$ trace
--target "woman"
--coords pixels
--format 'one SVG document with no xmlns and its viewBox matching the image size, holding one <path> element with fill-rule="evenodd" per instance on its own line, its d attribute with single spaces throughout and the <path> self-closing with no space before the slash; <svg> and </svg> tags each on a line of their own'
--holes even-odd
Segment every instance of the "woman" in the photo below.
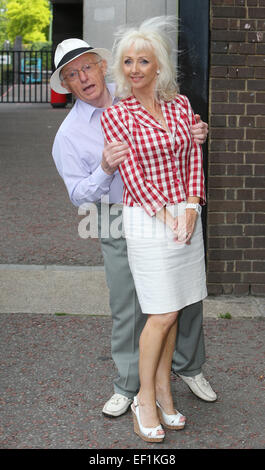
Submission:
<svg viewBox="0 0 265 470">
<path fill-rule="evenodd" d="M 160 423 L 171 429 L 183 429 L 186 418 L 174 408 L 170 384 L 170 371 L 176 336 L 178 311 L 187 305 L 203 299 L 207 295 L 205 278 L 204 255 L 201 221 L 199 216 L 201 204 L 205 204 L 205 195 L 201 147 L 191 139 L 190 128 L 196 122 L 187 97 L 177 94 L 177 86 L 174 78 L 175 72 L 172 64 L 170 42 L 163 29 L 172 24 L 172 18 L 158 17 L 146 21 L 137 29 L 131 28 L 120 33 L 114 47 L 114 76 L 117 87 L 117 95 L 122 98 L 118 104 L 105 111 L 102 117 L 102 127 L 106 141 L 123 140 L 130 146 L 130 157 L 118 167 L 124 183 L 123 210 L 125 236 L 127 241 L 129 262 L 142 310 L 148 317 L 140 338 L 139 351 L 139 367 L 140 389 L 132 405 L 135 432 L 146 442 L 161 442 L 166 435 Z"/>
</svg>

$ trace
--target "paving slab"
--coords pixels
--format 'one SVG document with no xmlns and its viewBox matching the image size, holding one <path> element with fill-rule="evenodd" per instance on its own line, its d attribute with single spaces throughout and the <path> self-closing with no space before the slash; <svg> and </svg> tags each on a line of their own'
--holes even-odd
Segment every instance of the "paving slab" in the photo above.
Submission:
<svg viewBox="0 0 265 470">
<path fill-rule="evenodd" d="M 264 361 L 265 353 L 265 322 L 263 318 L 225 319 L 205 318 L 204 325 L 207 359 L 203 370 L 218 395 L 216 403 L 206 403 L 194 396 L 180 378 L 172 375 L 172 388 L 176 405 L 187 417 L 187 426 L 181 431 L 167 431 L 165 442 L 158 444 L 144 443 L 133 431 L 131 411 L 116 419 L 108 419 L 101 414 L 103 405 L 113 392 L 113 380 L 116 374 L 110 350 L 111 320 L 110 316 L 13 314 L 0 314 L 0 348 L 1 404 L 0 449 L 52 449 L 111 450 L 124 449 L 144 449 L 146 454 L 153 450 L 160 454 L 183 449 L 265 449 L 264 411 L 265 381 Z"/>
<path fill-rule="evenodd" d="M 81 266 L 25 265 L 0 265 L 0 313 L 6 313 L 10 312 L 17 313 L 60 313 L 94 315 L 110 315 L 109 302 L 109 293 L 105 278 L 104 266 L 95 266 L 85 267 Z M 250 296 L 243 297 L 217 296 L 209 296 L 204 302 L 204 316 L 216 318 L 220 316 L 232 316 L 232 318 L 255 317 L 265 317 L 265 298 Z"/>
<path fill-rule="evenodd" d="M 0 313 L 6 313 L 10 312 L 17 313 L 59 313 L 97 315 L 110 315 L 109 304 L 108 289 L 106 284 L 104 266 L 92 267 L 47 266 L 21 265 L 0 265 Z"/>
</svg>

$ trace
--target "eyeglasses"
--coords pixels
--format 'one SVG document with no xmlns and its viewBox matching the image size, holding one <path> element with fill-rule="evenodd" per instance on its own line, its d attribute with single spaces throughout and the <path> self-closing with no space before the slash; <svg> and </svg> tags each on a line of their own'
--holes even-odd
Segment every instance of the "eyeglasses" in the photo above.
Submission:
<svg viewBox="0 0 265 470">
<path fill-rule="evenodd" d="M 78 77 L 79 79 L 79 72 L 81 71 L 86 74 L 88 75 L 92 73 L 95 68 L 95 67 L 101 60 L 98 61 L 98 62 L 86 64 L 81 68 L 77 70 L 72 70 L 61 77 L 62 80 L 75 81 Z"/>
</svg>

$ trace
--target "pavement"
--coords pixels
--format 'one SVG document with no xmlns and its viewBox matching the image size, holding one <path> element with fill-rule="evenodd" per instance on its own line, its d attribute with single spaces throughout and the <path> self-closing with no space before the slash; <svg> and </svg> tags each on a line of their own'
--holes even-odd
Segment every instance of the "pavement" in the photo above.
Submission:
<svg viewBox="0 0 265 470">
<path fill-rule="evenodd" d="M 0 246 L 0 350 L 1 394 L 0 449 L 39 449 L 47 450 L 64 449 L 115 452 L 124 450 L 166 453 L 187 449 L 265 449 L 264 407 L 265 403 L 265 298 L 252 296 L 240 297 L 208 297 L 204 302 L 204 328 L 206 351 L 204 373 L 218 395 L 216 403 L 206 403 L 194 396 L 180 378 L 172 375 L 172 386 L 177 408 L 187 416 L 187 425 L 181 432 L 167 431 L 165 442 L 158 444 L 146 444 L 133 433 L 131 411 L 117 419 L 109 419 L 101 414 L 102 407 L 113 391 L 112 383 L 116 373 L 110 350 L 111 320 L 100 245 L 97 239 L 79 238 L 78 227 L 82 217 L 69 201 L 64 185 L 57 173 L 51 157 L 51 147 L 56 130 L 70 109 L 54 109 L 48 104 L 0 104 L 0 151 L 1 169 L 0 177 L 1 193 L 0 207 L 1 221 Z"/>
</svg>

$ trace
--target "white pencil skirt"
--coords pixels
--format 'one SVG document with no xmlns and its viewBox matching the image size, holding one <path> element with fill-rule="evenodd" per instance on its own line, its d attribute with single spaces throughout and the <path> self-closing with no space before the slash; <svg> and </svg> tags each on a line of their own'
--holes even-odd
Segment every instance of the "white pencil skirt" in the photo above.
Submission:
<svg viewBox="0 0 265 470">
<path fill-rule="evenodd" d="M 133 276 L 138 297 L 143 314 L 161 314 L 180 310 L 186 306 L 204 299 L 207 295 L 204 250 L 201 217 L 197 218 L 195 230 L 192 236 L 190 245 L 176 243 L 173 232 L 162 222 L 155 217 L 151 217 L 139 206 L 131 207 L 123 205 L 123 226 L 127 244 L 129 265 Z M 186 201 L 172 206 L 166 207 L 174 216 L 185 214 Z"/>
</svg>

